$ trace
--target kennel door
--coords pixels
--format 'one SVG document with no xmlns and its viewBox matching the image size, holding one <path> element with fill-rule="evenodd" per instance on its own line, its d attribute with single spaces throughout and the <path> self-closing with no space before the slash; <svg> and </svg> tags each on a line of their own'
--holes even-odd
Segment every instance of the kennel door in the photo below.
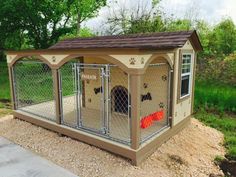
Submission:
<svg viewBox="0 0 236 177">
<path fill-rule="evenodd" d="M 102 66 L 98 65 L 94 65 L 78 64 L 77 66 L 78 80 L 77 85 L 78 83 L 78 107 L 77 105 L 78 113 L 78 127 L 104 134 L 105 132 L 105 121 L 104 116 L 105 118 L 104 112 L 105 106 L 104 81 L 105 73 L 104 75 L 105 68 Z"/>
</svg>

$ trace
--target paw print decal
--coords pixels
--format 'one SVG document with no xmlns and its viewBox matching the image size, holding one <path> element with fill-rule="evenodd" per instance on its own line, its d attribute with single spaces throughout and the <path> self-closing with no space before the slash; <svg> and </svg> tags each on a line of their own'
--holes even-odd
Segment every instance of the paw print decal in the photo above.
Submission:
<svg viewBox="0 0 236 177">
<path fill-rule="evenodd" d="M 131 58 L 129 59 L 130 65 L 135 65 L 136 61 L 135 58 Z"/>
<path fill-rule="evenodd" d="M 162 78 L 163 81 L 166 81 L 167 80 L 167 76 L 165 75 L 163 75 Z"/>
<path fill-rule="evenodd" d="M 54 62 L 56 62 L 56 57 L 54 55 L 52 58 L 53 63 Z"/>
<path fill-rule="evenodd" d="M 141 60 L 141 64 L 144 64 L 144 58 L 142 56 Z"/>
<path fill-rule="evenodd" d="M 164 108 L 164 106 L 165 106 L 163 102 L 160 102 L 159 105 L 160 108 Z"/>
</svg>

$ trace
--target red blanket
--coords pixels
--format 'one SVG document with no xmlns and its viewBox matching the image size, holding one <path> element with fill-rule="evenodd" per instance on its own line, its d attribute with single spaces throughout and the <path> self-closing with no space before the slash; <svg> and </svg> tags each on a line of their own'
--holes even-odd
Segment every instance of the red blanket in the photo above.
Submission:
<svg viewBox="0 0 236 177">
<path fill-rule="evenodd" d="M 159 120 L 163 119 L 164 115 L 164 110 L 160 110 L 162 111 L 158 111 L 151 114 L 147 116 L 142 118 L 140 124 L 141 128 L 144 129 L 150 127 L 153 123 L 153 121 L 161 121 Z"/>
</svg>

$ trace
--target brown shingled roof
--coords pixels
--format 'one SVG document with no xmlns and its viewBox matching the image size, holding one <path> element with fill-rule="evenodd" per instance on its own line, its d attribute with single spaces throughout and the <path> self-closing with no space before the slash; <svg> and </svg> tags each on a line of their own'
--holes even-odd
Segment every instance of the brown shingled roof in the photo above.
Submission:
<svg viewBox="0 0 236 177">
<path fill-rule="evenodd" d="M 182 47 L 189 39 L 196 51 L 203 50 L 196 31 L 180 31 L 178 32 L 161 32 L 157 33 L 137 34 L 130 35 L 110 36 L 103 36 L 84 38 L 80 38 L 68 39 L 60 41 L 48 49 L 86 49 L 107 48 L 126 48 L 149 49 L 172 49 Z"/>
</svg>

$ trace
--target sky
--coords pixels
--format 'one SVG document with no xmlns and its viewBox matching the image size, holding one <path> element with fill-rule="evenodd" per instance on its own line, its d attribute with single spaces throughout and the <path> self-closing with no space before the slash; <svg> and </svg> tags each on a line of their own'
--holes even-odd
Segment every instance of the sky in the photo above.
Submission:
<svg viewBox="0 0 236 177">
<path fill-rule="evenodd" d="M 166 14 L 169 17 L 172 13 L 174 17 L 181 18 L 192 16 L 193 17 L 197 17 L 198 19 L 202 19 L 213 25 L 220 21 L 223 18 L 230 17 L 235 23 L 236 25 L 236 0 L 161 0 L 160 7 Z M 92 29 L 96 31 L 98 31 L 108 14 L 108 7 L 103 7 L 99 12 L 98 16 L 95 18 L 89 20 L 83 24 L 83 26 L 87 26 Z M 131 8 L 135 5 L 136 5 L 138 1 L 146 2 L 150 4 L 151 0 L 116 0 L 119 4 L 125 5 L 126 7 Z M 109 1 L 112 2 L 112 0 Z"/>
<path fill-rule="evenodd" d="M 168 12 L 168 13 L 172 12 L 176 13 L 178 17 L 183 17 L 188 8 L 193 9 L 197 12 L 197 17 L 201 19 L 203 19 L 213 24 L 225 17 L 231 17 L 234 22 L 236 23 L 236 0 L 164 0 L 160 3 L 163 5 L 164 11 Z"/>
</svg>

